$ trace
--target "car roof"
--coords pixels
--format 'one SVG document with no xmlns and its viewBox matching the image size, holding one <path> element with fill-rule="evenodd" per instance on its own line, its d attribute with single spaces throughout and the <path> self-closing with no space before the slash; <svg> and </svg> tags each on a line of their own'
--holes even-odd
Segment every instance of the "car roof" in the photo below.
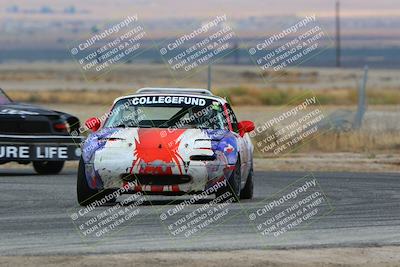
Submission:
<svg viewBox="0 0 400 267">
<path fill-rule="evenodd" d="M 166 93 L 189 94 L 209 95 L 213 95 L 212 92 L 206 89 L 194 88 L 141 88 L 136 91 L 137 94 L 152 93 L 159 93 L 161 94 Z"/>
<path fill-rule="evenodd" d="M 147 96 L 162 95 L 181 95 L 206 98 L 211 99 L 213 99 L 219 101 L 224 104 L 226 101 L 225 99 L 219 96 L 212 94 L 212 92 L 206 89 L 194 88 L 141 88 L 136 91 L 136 93 L 124 96 L 119 97 L 115 99 L 114 103 L 122 99 L 140 96 L 144 96 L 149 95 Z"/>
</svg>

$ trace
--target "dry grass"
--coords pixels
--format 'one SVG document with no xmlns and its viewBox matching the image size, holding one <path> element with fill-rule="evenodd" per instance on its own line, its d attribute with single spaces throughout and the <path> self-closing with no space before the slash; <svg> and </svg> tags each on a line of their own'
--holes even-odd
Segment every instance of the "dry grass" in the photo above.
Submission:
<svg viewBox="0 0 400 267">
<path fill-rule="evenodd" d="M 255 152 L 258 157 L 280 157 L 285 154 L 290 153 L 326 153 L 341 152 L 364 153 L 368 154 L 370 158 L 375 158 L 375 153 L 397 153 L 400 148 L 400 135 L 396 132 L 358 131 L 352 131 L 348 132 L 336 132 L 316 133 L 308 137 L 281 153 L 276 155 L 271 152 L 264 153 L 255 147 Z M 255 143 L 263 140 L 266 136 L 272 134 L 271 130 L 269 133 L 264 133 L 255 137 Z M 271 143 L 276 142 L 273 139 L 270 143 L 266 143 L 265 147 Z"/>
<path fill-rule="evenodd" d="M 398 151 L 400 148 L 400 135 L 396 132 L 378 132 L 354 131 L 352 132 L 348 132 L 328 133 L 320 135 L 310 141 L 311 142 L 306 143 L 297 150 L 300 152 L 310 151 L 333 152 L 339 151 L 344 152 L 359 152 L 372 153 L 378 151 Z"/>
<path fill-rule="evenodd" d="M 285 105 L 292 99 L 316 96 L 321 105 L 356 105 L 358 100 L 357 94 L 354 89 L 350 88 L 346 89 L 327 89 L 316 91 L 309 91 L 298 89 L 282 89 L 266 88 L 244 87 L 234 87 L 232 88 L 226 88 L 216 89 L 214 93 L 221 96 L 227 97 L 232 104 L 236 106 L 245 105 Z M 132 92 L 128 90 L 42 90 L 38 91 L 26 90 L 12 90 L 7 92 L 11 98 L 17 101 L 39 103 L 59 103 L 100 104 L 110 104 L 115 98 Z M 367 93 L 369 104 L 390 105 L 400 104 L 400 90 L 388 89 L 383 89 L 379 91 L 371 91 Z"/>
<path fill-rule="evenodd" d="M 86 90 L 72 91 L 68 90 L 34 91 L 14 90 L 16 91 L 8 91 L 7 93 L 13 100 L 22 102 L 39 103 L 49 103 L 78 104 L 86 105 L 95 104 L 101 104 L 110 105 L 114 99 L 124 94 L 128 94 L 128 92 L 113 90 L 105 91 L 107 90 L 98 91 L 90 90 Z"/>
<path fill-rule="evenodd" d="M 266 71 L 262 71 L 261 73 L 248 70 L 249 71 L 242 71 L 240 74 L 242 78 L 250 80 L 256 79 L 260 77 L 260 76 L 264 79 L 270 81 L 276 82 L 295 83 L 314 83 L 318 81 L 319 75 L 318 71 L 313 70 L 309 71 L 301 71 L 291 69 L 293 70 L 287 70 L 271 71 L 273 70 Z"/>
<path fill-rule="evenodd" d="M 339 88 L 341 89 L 331 88 L 314 91 L 310 91 L 299 89 L 256 88 L 252 87 L 233 87 L 235 88 L 218 89 L 214 90 L 216 94 L 227 97 L 233 105 L 285 105 L 291 100 L 299 97 L 316 96 L 321 105 L 353 105 L 357 104 L 358 98 L 357 91 L 352 88 Z M 390 89 L 382 89 L 378 91 L 367 91 L 368 104 L 392 105 L 400 104 L 400 90 Z"/>
</svg>

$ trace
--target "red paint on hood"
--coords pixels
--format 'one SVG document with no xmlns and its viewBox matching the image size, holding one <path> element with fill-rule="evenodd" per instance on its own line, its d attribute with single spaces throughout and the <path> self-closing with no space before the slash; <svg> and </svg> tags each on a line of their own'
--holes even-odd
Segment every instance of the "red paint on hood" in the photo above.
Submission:
<svg viewBox="0 0 400 267">
<path fill-rule="evenodd" d="M 159 175 L 172 174 L 172 167 L 177 166 L 181 174 L 182 174 L 181 166 L 183 163 L 182 157 L 179 155 L 178 150 L 180 143 L 179 137 L 185 132 L 185 129 L 179 129 L 173 130 L 154 128 L 150 129 L 146 128 L 140 128 L 138 131 L 138 140 L 135 140 L 136 149 L 134 153 L 137 159 L 133 163 L 131 171 L 132 172 L 134 167 L 138 166 L 140 174 L 154 174 Z"/>
</svg>

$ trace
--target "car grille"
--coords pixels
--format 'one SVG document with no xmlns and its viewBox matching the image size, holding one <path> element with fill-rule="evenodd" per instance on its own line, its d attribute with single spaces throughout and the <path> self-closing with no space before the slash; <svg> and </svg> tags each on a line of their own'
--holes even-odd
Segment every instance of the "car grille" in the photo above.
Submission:
<svg viewBox="0 0 400 267">
<path fill-rule="evenodd" d="M 137 181 L 139 185 L 174 185 L 187 183 L 191 181 L 191 176 L 187 175 L 159 175 L 137 174 L 132 174 L 126 173 L 120 175 L 121 178 L 126 181 Z"/>
</svg>

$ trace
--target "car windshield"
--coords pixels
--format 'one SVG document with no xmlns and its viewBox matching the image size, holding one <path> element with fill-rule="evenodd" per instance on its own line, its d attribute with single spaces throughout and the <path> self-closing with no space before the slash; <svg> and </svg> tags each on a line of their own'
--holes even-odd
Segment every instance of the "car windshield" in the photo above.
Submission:
<svg viewBox="0 0 400 267">
<path fill-rule="evenodd" d="M 198 97 L 180 96 L 167 95 L 163 96 L 158 95 L 156 96 L 141 96 L 120 100 L 115 104 L 106 121 L 104 127 L 139 127 L 144 128 L 148 127 L 163 128 L 190 128 L 213 129 L 229 129 L 224 115 L 223 108 L 220 102 L 210 99 Z"/>
</svg>

